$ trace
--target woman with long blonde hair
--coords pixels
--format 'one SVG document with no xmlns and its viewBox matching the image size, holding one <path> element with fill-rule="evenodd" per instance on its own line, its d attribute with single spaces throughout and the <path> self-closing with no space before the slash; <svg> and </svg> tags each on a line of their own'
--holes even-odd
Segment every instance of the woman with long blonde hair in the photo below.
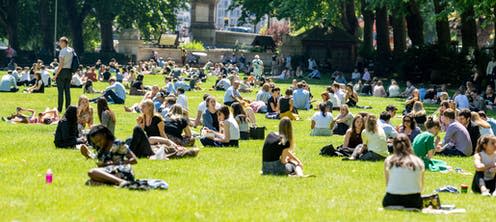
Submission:
<svg viewBox="0 0 496 222">
<path fill-rule="evenodd" d="M 377 118 L 375 115 L 369 115 L 366 119 L 365 125 L 365 129 L 361 133 L 363 145 L 361 147 L 357 147 L 354 151 L 352 155 L 349 159 L 352 160 L 356 159 L 366 161 L 377 161 L 385 159 L 388 155 L 387 140 L 385 133 L 382 127 L 378 127 Z"/>
<path fill-rule="evenodd" d="M 482 137 L 488 135 L 494 136 L 494 133 L 492 129 L 491 126 L 486 120 L 482 119 L 478 112 L 471 112 L 471 121 L 476 124 L 479 128 L 480 136 Z"/>
<path fill-rule="evenodd" d="M 93 108 L 92 108 L 89 103 L 89 99 L 84 95 L 81 95 L 78 101 L 77 112 L 78 123 L 81 129 L 87 128 L 85 127 L 91 128 L 93 124 Z"/>
<path fill-rule="evenodd" d="M 268 134 L 264 142 L 262 160 L 263 158 L 262 171 L 262 175 L 285 175 L 304 176 L 303 171 L 303 164 L 294 154 L 295 143 L 291 121 L 288 117 L 284 117 L 280 120 L 279 127 L 279 133 L 272 132 Z"/>
</svg>

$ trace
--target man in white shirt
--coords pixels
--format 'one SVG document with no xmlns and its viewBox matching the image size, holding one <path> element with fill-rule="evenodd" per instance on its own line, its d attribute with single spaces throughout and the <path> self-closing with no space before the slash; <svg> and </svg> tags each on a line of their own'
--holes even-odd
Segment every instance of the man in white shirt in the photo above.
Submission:
<svg viewBox="0 0 496 222">
<path fill-rule="evenodd" d="M 342 104 L 346 103 L 345 98 L 346 94 L 341 88 L 339 83 L 334 83 L 332 86 L 332 87 L 334 91 L 334 93 L 340 101 L 340 104 Z"/>
<path fill-rule="evenodd" d="M 59 44 L 61 49 L 59 53 L 59 59 L 60 63 L 53 79 L 57 82 L 58 100 L 58 111 L 61 112 L 64 104 L 64 93 L 65 95 L 65 108 L 71 105 L 70 84 L 71 86 L 72 72 L 71 67 L 73 58 L 73 54 L 74 50 L 68 46 L 69 41 L 67 37 L 60 37 Z"/>
<path fill-rule="evenodd" d="M 180 105 L 184 110 L 188 111 L 188 103 L 186 95 L 184 94 L 185 92 L 186 91 L 182 88 L 178 88 L 177 90 L 178 94 L 176 102 L 176 104 Z"/>
<path fill-rule="evenodd" d="M 11 71 L 9 69 L 8 74 L 7 74 L 2 77 L 0 83 L 0 92 L 17 92 L 19 89 L 17 87 L 15 78 Z"/>
</svg>

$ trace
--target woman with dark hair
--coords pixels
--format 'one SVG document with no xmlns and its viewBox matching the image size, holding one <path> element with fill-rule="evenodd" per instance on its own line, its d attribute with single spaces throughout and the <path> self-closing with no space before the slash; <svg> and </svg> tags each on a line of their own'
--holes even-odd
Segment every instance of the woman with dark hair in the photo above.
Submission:
<svg viewBox="0 0 496 222">
<path fill-rule="evenodd" d="M 73 106 L 69 106 L 61 120 L 58 123 L 55 134 L 55 138 L 54 143 L 57 148 L 74 148 L 77 144 L 85 143 L 85 138 L 79 136 L 78 128 L 77 107 Z"/>
<path fill-rule="evenodd" d="M 346 85 L 346 91 L 345 100 L 346 104 L 350 107 L 355 107 L 357 104 L 359 100 L 359 98 L 358 94 L 354 91 L 353 87 L 351 84 L 347 84 L 349 85 Z"/>
<path fill-rule="evenodd" d="M 333 118 L 332 114 L 328 111 L 327 104 L 325 103 L 320 103 L 318 107 L 319 111 L 314 114 L 311 120 L 311 136 L 332 136 L 331 125 Z"/>
<path fill-rule="evenodd" d="M 217 117 L 216 100 L 213 96 L 208 96 L 205 101 L 206 103 L 207 109 L 203 112 L 202 117 L 203 124 L 204 128 L 214 131 L 219 131 L 219 121 Z"/>
<path fill-rule="evenodd" d="M 97 101 L 97 107 L 98 117 L 101 124 L 102 125 L 106 127 L 114 134 L 115 132 L 116 117 L 114 112 L 109 108 L 107 101 L 104 97 L 100 97 Z"/>
<path fill-rule="evenodd" d="M 57 124 L 59 120 L 59 113 L 56 108 L 52 109 L 46 108 L 44 112 L 41 112 L 36 115 L 36 111 L 34 109 L 30 109 L 19 107 L 16 108 L 16 113 L 11 114 L 11 115 L 6 117 L 2 117 L 3 120 L 12 123 L 38 124 L 44 124 L 48 125 L 53 124 Z M 29 113 L 31 114 L 26 114 Z"/>
<path fill-rule="evenodd" d="M 97 167 L 92 169 L 87 173 L 90 178 L 86 185 L 106 184 L 123 186 L 135 180 L 133 172 L 129 164 L 137 164 L 137 159 L 133 152 L 129 149 L 127 145 L 119 141 L 116 141 L 114 136 L 109 129 L 102 125 L 98 125 L 93 127 L 87 135 L 87 139 L 90 145 L 96 149 L 96 154 L 92 153 L 86 145 L 82 145 L 80 150 L 81 154 L 87 158 L 95 159 Z"/>
<path fill-rule="evenodd" d="M 399 134 L 393 141 L 393 154 L 385 159 L 384 170 L 386 181 L 386 194 L 383 200 L 383 207 L 397 207 L 418 209 L 422 209 L 422 205 L 421 193 L 424 181 L 424 164 L 422 160 L 413 154 L 413 153 L 409 138 L 404 134 Z"/>
<path fill-rule="evenodd" d="M 408 114 L 404 116 L 403 115 L 403 120 L 401 125 L 397 127 L 398 134 L 399 133 L 403 133 L 407 135 L 410 139 L 410 141 L 413 141 L 417 135 L 421 133 L 421 131 L 419 127 L 417 125 L 415 119 L 412 114 Z"/>
<path fill-rule="evenodd" d="M 218 147 L 239 147 L 239 143 L 240 135 L 239 126 L 234 118 L 230 114 L 229 108 L 226 106 L 222 106 L 217 112 L 218 119 L 219 121 L 220 131 L 218 132 L 208 129 L 205 130 L 207 136 L 200 139 L 201 143 L 205 146 Z"/>
<path fill-rule="evenodd" d="M 280 98 L 277 104 L 277 108 L 279 111 L 279 116 L 280 118 L 287 117 L 291 120 L 299 120 L 299 118 L 297 114 L 295 114 L 294 106 L 294 102 L 292 97 L 293 93 L 293 89 L 287 89 L 285 92 L 285 96 Z"/>
<path fill-rule="evenodd" d="M 243 140 L 248 140 L 250 136 L 250 133 L 249 120 L 246 115 L 245 111 L 241 104 L 238 102 L 234 102 L 231 106 L 233 110 L 233 114 L 234 118 L 238 124 L 240 132 L 240 139 Z"/>
<path fill-rule="evenodd" d="M 279 127 L 279 133 L 272 132 L 268 134 L 263 145 L 262 166 L 262 175 L 286 175 L 303 176 L 303 163 L 294 155 L 295 143 L 291 119 L 284 117 L 280 120 Z"/>
<path fill-rule="evenodd" d="M 360 115 L 356 115 L 353 119 L 351 128 L 348 129 L 345 135 L 344 139 L 343 148 L 347 148 L 354 149 L 359 145 L 363 143 L 361 135 L 364 128 L 364 118 Z"/>
<path fill-rule="evenodd" d="M 24 90 L 28 93 L 44 93 L 44 88 L 45 86 L 41 77 L 41 73 L 40 72 L 36 72 L 35 75 L 35 80 L 34 85 Z"/>
</svg>

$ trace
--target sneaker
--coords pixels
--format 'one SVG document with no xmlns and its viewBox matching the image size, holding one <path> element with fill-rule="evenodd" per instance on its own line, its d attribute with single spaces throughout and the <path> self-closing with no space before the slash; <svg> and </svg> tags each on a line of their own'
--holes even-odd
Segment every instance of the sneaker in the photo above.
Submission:
<svg viewBox="0 0 496 222">
<path fill-rule="evenodd" d="M 490 192 L 487 190 L 483 191 L 481 193 L 482 196 L 491 196 Z"/>
<path fill-rule="evenodd" d="M 495 190 L 492 194 L 492 197 L 496 197 L 496 192 Z"/>
</svg>

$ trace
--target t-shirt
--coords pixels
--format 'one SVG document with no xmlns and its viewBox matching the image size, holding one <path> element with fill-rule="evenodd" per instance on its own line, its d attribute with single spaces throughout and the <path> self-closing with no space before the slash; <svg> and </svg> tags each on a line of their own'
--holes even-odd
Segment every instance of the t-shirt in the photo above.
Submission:
<svg viewBox="0 0 496 222">
<path fill-rule="evenodd" d="M 231 86 L 232 87 L 229 87 L 226 91 L 224 95 L 224 103 L 229 102 L 233 102 L 235 101 L 233 97 L 241 97 L 241 96 L 238 90 Z"/>
<path fill-rule="evenodd" d="M 368 150 L 373 152 L 384 157 L 388 155 L 386 136 L 382 128 L 378 127 L 376 133 L 372 132 L 370 132 L 365 129 L 362 132 L 362 138 L 363 144 L 367 145 Z"/>
<path fill-rule="evenodd" d="M 103 111 L 101 115 L 101 123 L 102 125 L 107 127 L 112 133 L 113 134 L 114 134 L 116 121 L 112 121 L 112 119 L 110 115 L 107 111 Z"/>
<path fill-rule="evenodd" d="M 271 113 L 276 111 L 274 109 L 273 111 L 271 104 L 273 104 L 275 108 L 276 107 L 277 107 L 278 98 L 275 98 L 271 96 L 268 100 L 267 111 L 267 112 Z"/>
<path fill-rule="evenodd" d="M 422 173 L 424 169 L 424 165 L 422 161 L 417 157 L 411 155 L 412 161 L 416 162 L 417 167 L 415 170 L 404 167 L 398 167 L 394 166 L 390 168 L 388 167 L 391 157 L 389 157 L 385 160 L 386 164 L 386 169 L 389 173 L 388 183 L 386 189 L 387 193 L 392 194 L 399 195 L 416 194 L 421 192 L 422 182 Z"/>
<path fill-rule="evenodd" d="M 271 93 L 261 90 L 257 93 L 256 97 L 256 101 L 262 101 L 267 104 L 268 104 L 269 97 L 270 98 L 272 97 Z"/>
<path fill-rule="evenodd" d="M 124 100 L 125 100 L 126 96 L 126 90 L 124 86 L 119 82 L 115 82 L 115 83 L 105 89 L 105 91 L 109 90 L 113 90 L 116 95 L 120 98 Z"/>
<path fill-rule="evenodd" d="M 317 112 L 313 115 L 312 120 L 315 121 L 315 128 L 326 128 L 330 129 L 330 124 L 333 120 L 333 117 L 331 113 L 329 112 L 326 113 L 326 116 L 323 116 L 322 112 L 318 111 L 320 112 Z"/>
<path fill-rule="evenodd" d="M 177 96 L 176 104 L 180 105 L 184 110 L 188 110 L 188 104 L 187 97 L 183 94 L 181 94 Z"/>
<path fill-rule="evenodd" d="M 282 155 L 283 150 L 290 147 L 289 141 L 285 144 L 279 144 L 281 140 L 281 137 L 277 134 L 273 132 L 272 132 L 267 135 L 263 147 L 263 151 L 262 158 L 263 162 L 269 162 L 276 161 L 280 160 L 280 156 Z"/>
<path fill-rule="evenodd" d="M 59 60 L 60 62 L 62 58 L 64 60 L 64 64 L 63 64 L 62 68 L 71 68 L 72 61 L 73 57 L 73 49 L 69 47 L 64 47 L 66 48 L 61 49 L 59 55 Z M 61 63 L 60 65 L 62 65 Z"/>
<path fill-rule="evenodd" d="M 186 119 L 184 118 L 175 119 L 167 118 L 165 121 L 165 132 L 168 134 L 178 138 L 182 138 L 182 133 L 185 127 L 186 128 L 188 125 L 188 123 Z"/>
<path fill-rule="evenodd" d="M 416 136 L 412 143 L 413 150 L 416 156 L 423 158 L 426 156 L 429 151 L 434 149 L 434 143 L 435 139 L 434 135 L 429 132 L 424 132 Z"/>
<path fill-rule="evenodd" d="M 147 134 L 148 137 L 156 136 L 160 137 L 160 131 L 158 125 L 162 120 L 160 117 L 154 116 L 152 118 L 151 124 L 148 126 L 147 127 L 145 123 L 144 130 Z"/>
<path fill-rule="evenodd" d="M 481 159 L 481 163 L 482 163 L 485 165 L 492 165 L 494 166 L 496 162 L 496 153 L 491 154 L 493 155 L 489 155 L 485 152 L 483 151 L 479 153 Z M 484 180 L 492 180 L 495 178 L 496 172 L 494 169 L 492 169 L 484 171 Z"/>
<path fill-rule="evenodd" d="M 48 86 L 50 77 L 49 73 L 46 71 L 42 71 L 41 73 L 41 77 L 45 86 Z"/>
<path fill-rule="evenodd" d="M 15 77 L 9 74 L 7 74 L 3 76 L 0 83 L 0 91 L 11 91 L 12 88 L 16 88 L 16 84 Z"/>
<path fill-rule="evenodd" d="M 470 106 L 469 101 L 467 96 L 462 94 L 458 94 L 454 99 L 456 104 L 457 104 L 457 108 L 461 110 L 462 109 L 469 108 Z"/>
<path fill-rule="evenodd" d="M 460 123 L 456 121 L 454 121 L 448 126 L 446 130 L 446 134 L 443 141 L 443 145 L 450 144 L 454 145 L 455 148 L 466 155 L 466 156 L 470 156 L 472 153 L 472 143 L 470 135 L 465 126 L 464 126 Z"/>
</svg>

